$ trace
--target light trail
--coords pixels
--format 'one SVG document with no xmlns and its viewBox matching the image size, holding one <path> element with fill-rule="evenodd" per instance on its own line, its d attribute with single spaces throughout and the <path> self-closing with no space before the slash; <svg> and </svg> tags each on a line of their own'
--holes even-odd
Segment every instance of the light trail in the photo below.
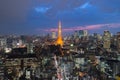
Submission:
<svg viewBox="0 0 120 80">
<path fill-rule="evenodd" d="M 58 80 L 63 80 L 61 74 L 61 69 L 58 65 L 57 58 L 56 60 L 56 55 L 54 55 L 55 65 L 55 66 L 57 70 L 57 74 Z"/>
</svg>

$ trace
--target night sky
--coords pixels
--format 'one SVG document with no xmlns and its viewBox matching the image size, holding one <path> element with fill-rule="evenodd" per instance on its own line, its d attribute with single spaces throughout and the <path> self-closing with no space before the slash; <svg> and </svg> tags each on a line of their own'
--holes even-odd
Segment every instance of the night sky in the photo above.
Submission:
<svg viewBox="0 0 120 80">
<path fill-rule="evenodd" d="M 54 29 L 57 28 L 59 19 L 62 23 L 62 27 L 64 32 L 70 32 L 75 30 L 88 29 L 90 33 L 98 32 L 99 33 L 103 33 L 104 30 L 110 30 L 110 32 L 115 33 L 119 31 L 120 31 L 120 0 L 0 0 L 0 34 L 40 34 L 44 32 L 49 32 Z"/>
</svg>

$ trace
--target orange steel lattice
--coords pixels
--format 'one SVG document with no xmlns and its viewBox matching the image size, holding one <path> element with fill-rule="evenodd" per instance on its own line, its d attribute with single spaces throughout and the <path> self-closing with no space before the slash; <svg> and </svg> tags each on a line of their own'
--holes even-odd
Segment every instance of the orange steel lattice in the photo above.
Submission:
<svg viewBox="0 0 120 80">
<path fill-rule="evenodd" d="M 63 46 L 62 34 L 61 23 L 59 20 L 58 31 L 58 37 L 55 43 L 57 45 Z"/>
</svg>

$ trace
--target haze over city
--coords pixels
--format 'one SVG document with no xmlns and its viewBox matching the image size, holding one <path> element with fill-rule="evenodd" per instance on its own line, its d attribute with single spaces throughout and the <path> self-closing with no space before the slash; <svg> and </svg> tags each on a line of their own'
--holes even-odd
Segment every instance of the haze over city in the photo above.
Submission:
<svg viewBox="0 0 120 80">
<path fill-rule="evenodd" d="M 104 30 L 110 30 L 110 32 L 115 33 L 119 31 L 120 27 L 120 0 L 18 0 L 1 0 L 0 3 L 0 34 L 39 34 L 44 32 L 48 32 L 52 30 L 56 30 L 58 25 L 58 23 L 59 19 L 62 23 L 63 32 L 67 32 L 76 30 L 87 29 L 92 33 L 94 32 L 103 33 Z"/>
</svg>

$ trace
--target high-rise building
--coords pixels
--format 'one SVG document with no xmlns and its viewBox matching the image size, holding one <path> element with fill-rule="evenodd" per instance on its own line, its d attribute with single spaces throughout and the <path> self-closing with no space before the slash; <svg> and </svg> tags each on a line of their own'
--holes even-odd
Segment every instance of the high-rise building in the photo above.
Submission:
<svg viewBox="0 0 120 80">
<path fill-rule="evenodd" d="M 77 38 L 78 36 L 78 31 L 75 31 L 73 36 L 75 37 L 73 38 Z"/>
<path fill-rule="evenodd" d="M 120 32 L 118 32 L 117 35 L 117 46 L 119 53 L 120 51 Z"/>
<path fill-rule="evenodd" d="M 110 49 L 111 39 L 111 33 L 109 31 L 105 30 L 104 32 L 103 39 L 103 47 L 106 49 Z"/>
<path fill-rule="evenodd" d="M 78 32 L 79 36 L 79 38 L 88 36 L 88 31 L 86 30 L 79 30 L 79 34 Z"/>
<path fill-rule="evenodd" d="M 54 31 L 52 31 L 52 39 L 55 39 L 56 37 L 56 32 Z"/>
<path fill-rule="evenodd" d="M 33 49 L 34 47 L 33 43 L 27 43 L 26 47 L 27 45 L 27 53 L 33 53 Z"/>
<path fill-rule="evenodd" d="M 8 48 L 12 48 L 12 45 L 13 39 L 9 37 L 8 39 L 7 37 L 7 46 Z"/>
<path fill-rule="evenodd" d="M 102 37 L 99 33 L 97 36 L 98 41 L 101 41 Z"/>
<path fill-rule="evenodd" d="M 84 34 L 84 36 L 88 36 L 88 30 L 83 30 Z"/>
<path fill-rule="evenodd" d="M 55 43 L 57 45 L 63 46 L 62 33 L 61 22 L 59 22 L 58 29 L 58 37 Z"/>
</svg>

